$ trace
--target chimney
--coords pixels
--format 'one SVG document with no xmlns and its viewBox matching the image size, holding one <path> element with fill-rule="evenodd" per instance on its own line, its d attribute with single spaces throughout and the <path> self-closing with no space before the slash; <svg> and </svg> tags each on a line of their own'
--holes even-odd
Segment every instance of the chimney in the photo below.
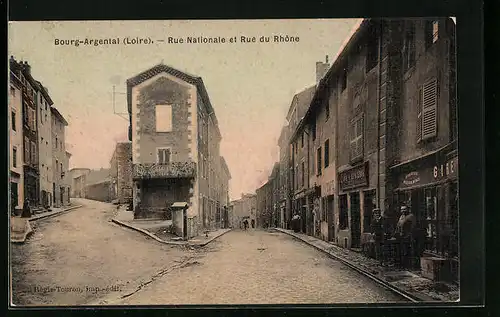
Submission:
<svg viewBox="0 0 500 317">
<path fill-rule="evenodd" d="M 316 83 L 318 84 L 320 81 L 324 76 L 328 70 L 330 65 L 329 64 L 329 58 L 327 54 L 325 60 L 324 64 L 322 61 L 316 62 Z"/>
</svg>

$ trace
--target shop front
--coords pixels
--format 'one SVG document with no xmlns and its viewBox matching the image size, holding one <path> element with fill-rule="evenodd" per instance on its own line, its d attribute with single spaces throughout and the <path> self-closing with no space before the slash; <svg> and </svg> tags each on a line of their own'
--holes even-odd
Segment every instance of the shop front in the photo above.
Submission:
<svg viewBox="0 0 500 317">
<path fill-rule="evenodd" d="M 391 171 L 398 183 L 394 195 L 395 206 L 399 209 L 402 205 L 406 205 L 414 216 L 415 222 L 412 237 L 414 242 L 412 253 L 413 258 L 409 263 L 416 268 L 420 268 L 425 276 L 435 280 L 441 280 L 458 281 L 458 157 L 456 151 L 442 151 L 393 167 Z"/>
<path fill-rule="evenodd" d="M 363 230 L 370 230 L 364 226 L 364 215 L 370 215 L 374 205 L 373 203 L 375 190 L 369 188 L 369 163 L 366 161 L 348 169 L 339 172 L 339 191 L 338 204 L 339 208 L 337 238 L 337 244 L 346 248 L 360 249 L 363 242 Z M 369 197 L 370 203 L 366 203 L 365 197 Z"/>
</svg>

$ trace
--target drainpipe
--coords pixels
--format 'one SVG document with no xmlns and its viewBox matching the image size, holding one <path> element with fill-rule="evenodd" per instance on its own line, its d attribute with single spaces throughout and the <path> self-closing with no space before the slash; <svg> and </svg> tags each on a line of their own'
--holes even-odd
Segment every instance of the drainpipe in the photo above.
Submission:
<svg viewBox="0 0 500 317">
<path fill-rule="evenodd" d="M 377 97 L 377 169 L 376 167 L 377 173 L 377 185 L 376 198 L 378 206 L 377 206 L 383 213 L 385 210 L 381 208 L 382 206 L 380 199 L 380 185 L 381 187 L 380 180 L 380 129 L 381 117 L 380 119 L 381 102 L 380 98 L 381 94 L 380 90 L 381 90 L 382 79 L 381 78 L 382 69 L 381 65 L 382 61 L 382 21 L 378 21 L 378 28 L 379 29 L 378 36 L 379 39 L 378 44 L 378 74 Z M 385 135 L 386 143 L 387 146 L 387 135 Z"/>
</svg>

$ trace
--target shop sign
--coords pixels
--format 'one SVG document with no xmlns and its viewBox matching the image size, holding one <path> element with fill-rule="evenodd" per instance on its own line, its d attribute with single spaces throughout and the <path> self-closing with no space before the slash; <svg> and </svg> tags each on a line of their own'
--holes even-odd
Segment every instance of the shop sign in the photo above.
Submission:
<svg viewBox="0 0 500 317">
<path fill-rule="evenodd" d="M 442 164 L 435 165 L 433 168 L 433 176 L 435 180 L 437 180 L 445 178 L 452 178 L 457 176 L 458 166 L 458 156 L 455 156 L 455 157 L 447 161 L 446 163 Z"/>
<path fill-rule="evenodd" d="M 411 186 L 419 183 L 420 181 L 420 176 L 418 172 L 414 171 L 407 174 L 406 175 L 403 180 L 403 184 L 407 186 Z"/>
<path fill-rule="evenodd" d="M 455 157 L 445 162 L 440 164 L 435 164 L 430 166 L 424 167 L 418 170 L 403 174 L 399 178 L 399 186 L 402 188 L 423 185 L 431 184 L 437 182 L 447 179 L 456 177 L 458 173 L 458 157 Z"/>
<path fill-rule="evenodd" d="M 363 186 L 368 186 L 368 161 L 363 164 L 359 165 L 341 173 L 340 173 L 339 177 L 340 189 L 343 190 Z"/>
</svg>

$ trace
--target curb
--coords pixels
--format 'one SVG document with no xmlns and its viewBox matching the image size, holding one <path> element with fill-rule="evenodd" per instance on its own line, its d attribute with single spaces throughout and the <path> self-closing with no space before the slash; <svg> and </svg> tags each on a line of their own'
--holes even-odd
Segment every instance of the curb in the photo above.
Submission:
<svg viewBox="0 0 500 317">
<path fill-rule="evenodd" d="M 342 263 L 361 274 L 366 276 L 373 280 L 377 283 L 385 287 L 403 297 L 413 302 L 440 302 L 423 296 L 419 294 L 410 293 L 401 288 L 396 286 L 391 283 L 384 280 L 371 273 L 364 270 L 355 264 L 333 253 L 323 249 L 313 244 L 301 237 L 290 232 L 283 230 L 279 228 L 275 228 L 276 231 L 286 234 L 295 238 L 310 246 L 311 246 L 337 260 Z"/>
<path fill-rule="evenodd" d="M 144 229 L 136 227 L 121 221 L 113 218 L 114 219 L 111 219 L 112 222 L 124 227 L 134 230 L 146 235 L 155 240 L 161 243 L 169 245 L 178 245 L 186 246 L 201 247 L 205 246 L 217 238 L 230 231 L 231 230 L 228 230 L 224 232 L 209 239 L 209 240 L 202 243 L 191 243 L 188 241 L 181 242 L 171 241 L 167 241 L 160 238 L 154 234 Z"/>
<path fill-rule="evenodd" d="M 52 217 L 58 216 L 65 213 L 75 209 L 83 207 L 83 205 L 77 205 L 68 208 L 56 213 L 45 215 L 40 215 L 39 217 L 33 218 L 28 219 L 29 222 L 35 221 Z"/>
<path fill-rule="evenodd" d="M 11 243 L 22 244 L 24 244 L 29 235 L 31 235 L 33 232 L 33 230 L 29 224 L 29 220 L 27 223 L 27 231 L 26 231 L 21 239 L 13 240 L 11 237 Z"/>
</svg>

